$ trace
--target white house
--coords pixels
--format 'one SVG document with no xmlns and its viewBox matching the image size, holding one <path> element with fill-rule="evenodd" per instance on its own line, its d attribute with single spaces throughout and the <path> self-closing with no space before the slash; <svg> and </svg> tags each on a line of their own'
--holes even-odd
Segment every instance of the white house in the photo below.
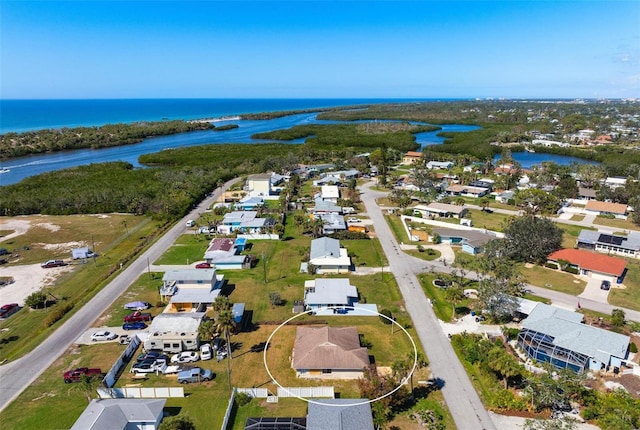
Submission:
<svg viewBox="0 0 640 430">
<path fill-rule="evenodd" d="M 452 168 L 454 163 L 450 161 L 429 161 L 425 166 L 429 169 L 434 169 L 447 170 Z"/>
<path fill-rule="evenodd" d="M 73 425 L 70 430 L 157 430 L 163 418 L 163 410 L 167 399 L 143 399 L 123 398 L 121 399 L 93 399 Z"/>
<path fill-rule="evenodd" d="M 199 347 L 199 335 L 198 330 L 199 326 L 206 314 L 205 312 L 189 312 L 187 313 L 161 313 L 152 320 L 147 337 L 143 343 L 145 350 L 161 350 L 165 352 L 176 353 L 186 350 L 197 350 Z"/>
<path fill-rule="evenodd" d="M 348 278 L 319 278 L 305 281 L 304 288 L 304 303 L 308 309 L 319 309 L 329 307 L 351 307 L 358 302 L 358 295 L 357 288 L 351 284 Z"/>
<path fill-rule="evenodd" d="M 311 240 L 310 258 L 309 263 L 315 267 L 318 274 L 327 273 L 340 273 L 348 272 L 351 265 L 351 261 L 345 248 L 341 248 L 339 240 L 326 237 Z"/>
<path fill-rule="evenodd" d="M 321 199 L 324 201 L 330 201 L 337 204 L 337 200 L 340 198 L 340 194 L 338 186 L 333 185 L 323 185 L 321 188 Z"/>
</svg>

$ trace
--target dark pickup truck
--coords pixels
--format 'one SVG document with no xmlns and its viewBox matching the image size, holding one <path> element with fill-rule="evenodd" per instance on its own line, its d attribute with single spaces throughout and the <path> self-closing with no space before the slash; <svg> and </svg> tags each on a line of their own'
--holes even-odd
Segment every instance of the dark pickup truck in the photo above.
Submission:
<svg viewBox="0 0 640 430">
<path fill-rule="evenodd" d="M 137 322 L 146 322 L 151 321 L 152 318 L 150 313 L 144 313 L 137 311 L 136 311 L 124 317 L 124 322 L 126 323 Z"/>
<path fill-rule="evenodd" d="M 91 378 L 96 377 L 103 377 L 104 375 L 100 369 L 93 368 L 76 368 L 78 369 L 66 371 L 63 377 L 65 383 L 80 382 L 84 376 Z"/>
</svg>

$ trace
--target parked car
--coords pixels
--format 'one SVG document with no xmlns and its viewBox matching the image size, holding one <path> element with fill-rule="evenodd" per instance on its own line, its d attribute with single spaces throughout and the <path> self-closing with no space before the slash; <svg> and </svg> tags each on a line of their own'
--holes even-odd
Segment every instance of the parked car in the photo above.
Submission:
<svg viewBox="0 0 640 430">
<path fill-rule="evenodd" d="M 91 340 L 95 342 L 96 341 L 104 341 L 113 340 L 117 338 L 118 336 L 117 334 L 112 332 L 106 331 L 100 331 L 93 333 L 91 336 Z"/>
<path fill-rule="evenodd" d="M 68 264 L 63 261 L 64 260 L 49 260 L 41 264 L 42 269 L 43 268 L 51 268 L 65 266 Z"/>
<path fill-rule="evenodd" d="M 83 377 L 93 378 L 94 377 L 103 377 L 104 375 L 100 369 L 96 368 L 88 368 L 84 367 L 82 368 L 78 368 L 74 370 L 70 370 L 65 372 L 63 376 L 64 383 L 81 382 Z"/>
<path fill-rule="evenodd" d="M 200 346 L 200 359 L 204 361 L 204 360 L 208 360 L 212 359 L 212 348 L 210 344 L 206 343 L 205 343 Z"/>
<path fill-rule="evenodd" d="M 221 337 L 217 337 L 213 340 L 212 345 L 213 349 L 216 351 L 223 349 L 225 344 L 225 340 Z"/>
<path fill-rule="evenodd" d="M 137 363 L 133 365 L 130 371 L 132 373 L 151 373 L 157 370 L 162 370 L 166 367 L 166 363 L 164 360 L 156 359 L 148 359 Z"/>
<path fill-rule="evenodd" d="M 144 322 L 140 321 L 136 322 L 128 322 L 123 324 L 122 328 L 125 330 L 141 330 L 147 328 L 147 326 Z"/>
<path fill-rule="evenodd" d="M 169 361 L 169 357 L 165 354 L 159 351 L 150 351 L 148 352 L 142 353 L 138 355 L 136 360 L 139 362 L 144 360 L 147 359 L 153 358 L 154 359 L 162 359 L 168 362 Z"/>
<path fill-rule="evenodd" d="M 198 269 L 206 269 L 211 268 L 211 264 L 207 262 L 203 262 L 196 264 L 195 268 Z"/>
<path fill-rule="evenodd" d="M 190 219 L 186 223 L 186 227 L 193 227 L 195 225 L 195 221 Z"/>
<path fill-rule="evenodd" d="M 611 286 L 610 281 L 606 280 L 603 280 L 601 283 L 600 289 L 605 290 L 609 290 Z"/>
<path fill-rule="evenodd" d="M 202 369 L 197 367 L 192 369 L 182 371 L 178 373 L 177 382 L 184 384 L 189 383 L 210 381 L 214 377 L 211 371 L 207 369 Z"/>
<path fill-rule="evenodd" d="M 146 322 L 151 321 L 152 317 L 150 313 L 143 313 L 139 311 L 137 311 L 124 317 L 124 322 L 128 323 L 139 322 Z"/>
<path fill-rule="evenodd" d="M 174 355 L 171 359 L 171 363 L 181 363 L 194 362 L 199 360 L 199 356 L 197 352 L 193 351 L 185 351 Z"/>
<path fill-rule="evenodd" d="M 228 353 L 226 349 L 221 349 L 216 352 L 216 360 L 219 362 L 223 360 L 223 359 L 227 357 Z"/>
<path fill-rule="evenodd" d="M 16 312 L 20 309 L 19 305 L 16 303 L 12 303 L 10 304 L 6 304 L 1 307 L 0 308 L 0 318 L 6 318 L 10 316 Z"/>
<path fill-rule="evenodd" d="M 5 248 L 0 248 L 0 255 L 8 255 L 12 253 L 10 252 Z"/>
<path fill-rule="evenodd" d="M 120 335 L 118 342 L 121 345 L 128 345 L 131 341 L 131 337 L 128 335 Z"/>
<path fill-rule="evenodd" d="M 361 221 L 360 219 L 353 217 L 351 217 L 347 219 L 347 222 L 350 223 L 357 223 Z"/>
</svg>

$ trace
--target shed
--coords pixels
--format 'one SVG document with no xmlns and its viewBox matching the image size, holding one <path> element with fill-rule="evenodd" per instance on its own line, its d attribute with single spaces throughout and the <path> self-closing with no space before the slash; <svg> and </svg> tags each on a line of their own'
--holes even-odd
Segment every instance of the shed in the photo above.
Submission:
<svg viewBox="0 0 640 430">
<path fill-rule="evenodd" d="M 245 303 L 235 303 L 232 308 L 232 313 L 234 320 L 235 323 L 237 324 L 241 323 L 243 318 L 245 307 Z"/>
</svg>

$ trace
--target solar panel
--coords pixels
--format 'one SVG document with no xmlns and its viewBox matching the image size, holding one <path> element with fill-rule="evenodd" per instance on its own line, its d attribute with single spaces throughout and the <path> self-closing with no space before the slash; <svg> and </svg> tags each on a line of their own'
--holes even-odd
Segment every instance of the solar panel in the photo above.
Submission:
<svg viewBox="0 0 640 430">
<path fill-rule="evenodd" d="M 600 234 L 598 241 L 598 242 L 603 243 L 611 244 L 613 245 L 620 246 L 625 239 L 624 237 L 605 234 Z"/>
</svg>

